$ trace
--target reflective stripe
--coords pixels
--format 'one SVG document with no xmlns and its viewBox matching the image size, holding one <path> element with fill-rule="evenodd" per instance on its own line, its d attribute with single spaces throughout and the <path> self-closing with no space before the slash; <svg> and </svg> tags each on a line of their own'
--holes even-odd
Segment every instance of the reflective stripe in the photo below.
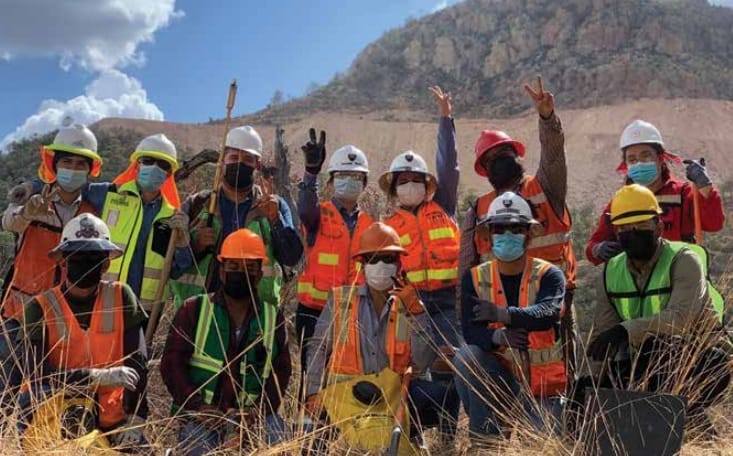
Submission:
<svg viewBox="0 0 733 456">
<path fill-rule="evenodd" d="M 546 247 L 551 246 L 564 244 L 570 241 L 571 235 L 569 232 L 560 232 L 532 238 L 529 247 L 529 249 Z"/>
<path fill-rule="evenodd" d="M 143 268 L 143 278 L 146 278 L 156 280 L 160 280 L 162 275 L 162 271 L 160 269 L 148 267 Z"/>
<path fill-rule="evenodd" d="M 328 300 L 329 291 L 322 291 L 315 288 L 312 283 L 307 283 L 299 282 L 297 288 L 297 293 L 305 293 L 310 294 L 313 298 L 321 300 Z"/>
<path fill-rule="evenodd" d="M 111 282 L 118 281 L 119 277 L 119 273 L 117 273 L 105 272 L 102 276 L 102 280 L 104 281 Z"/>
<path fill-rule="evenodd" d="M 655 195 L 657 200 L 659 204 L 673 204 L 682 205 L 682 195 L 678 194 L 666 194 L 664 195 Z"/>
<path fill-rule="evenodd" d="M 339 255 L 330 253 L 319 253 L 318 258 L 318 263 L 322 265 L 335 266 L 339 265 Z"/>
<path fill-rule="evenodd" d="M 189 364 L 192 366 L 217 374 L 219 373 L 222 367 L 221 361 L 215 359 L 200 353 L 194 353 L 191 357 Z"/>
<path fill-rule="evenodd" d="M 175 279 L 178 283 L 182 284 L 200 286 L 202 287 L 205 286 L 205 281 L 206 277 L 202 275 L 196 274 L 185 274 L 177 279 Z"/>
<path fill-rule="evenodd" d="M 53 290 L 53 289 L 45 292 L 43 295 L 47 300 L 51 306 L 54 314 L 54 318 L 58 333 L 61 340 L 65 340 L 68 336 L 68 334 L 65 319 L 59 303 Z"/>
<path fill-rule="evenodd" d="M 202 390 L 204 398 L 204 402 L 207 404 L 211 404 L 213 401 L 213 392 L 205 389 L 203 390 Z"/>
<path fill-rule="evenodd" d="M 412 243 L 411 238 L 409 233 L 407 233 L 400 237 L 400 243 L 403 247 L 408 245 Z"/>
<path fill-rule="evenodd" d="M 454 238 L 454 232 L 451 228 L 447 227 L 443 227 L 441 228 L 437 228 L 429 230 L 428 234 L 431 241 L 440 240 L 438 239 Z"/>
<path fill-rule="evenodd" d="M 545 193 L 544 192 L 530 197 L 525 196 L 525 198 L 533 204 L 535 205 L 539 205 L 546 202 L 547 200 Z"/>
<path fill-rule="evenodd" d="M 102 285 L 102 332 L 109 333 L 114 331 L 115 303 L 115 292 L 116 286 L 112 283 L 106 283 Z"/>
<path fill-rule="evenodd" d="M 533 366 L 535 365 L 548 364 L 563 361 L 563 352 L 561 344 L 558 341 L 551 347 L 539 350 L 529 349 L 530 361 Z"/>
<path fill-rule="evenodd" d="M 457 269 L 453 268 L 448 269 L 439 269 L 423 270 L 411 271 L 407 273 L 407 277 L 410 282 L 421 282 L 429 280 L 450 280 L 457 279 Z"/>
<path fill-rule="evenodd" d="M 401 342 L 405 342 L 409 341 L 410 337 L 409 330 L 409 324 L 407 319 L 405 316 L 405 311 L 404 307 L 400 304 L 401 308 L 398 310 L 398 314 L 396 318 L 395 327 L 395 337 L 396 341 Z M 399 305 L 396 301 L 393 305 Z"/>
</svg>

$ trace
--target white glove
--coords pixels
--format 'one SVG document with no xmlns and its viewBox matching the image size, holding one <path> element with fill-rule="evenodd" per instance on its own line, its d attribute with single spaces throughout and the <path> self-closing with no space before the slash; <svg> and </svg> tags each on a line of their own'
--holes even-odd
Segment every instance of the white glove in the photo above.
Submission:
<svg viewBox="0 0 733 456">
<path fill-rule="evenodd" d="M 176 247 L 187 247 L 190 243 L 189 216 L 184 212 L 179 210 L 174 213 L 169 222 L 171 229 L 176 231 Z"/>
<path fill-rule="evenodd" d="M 116 433 L 110 436 L 113 442 L 115 447 L 123 448 L 137 448 L 146 442 L 143 432 L 143 428 L 145 424 L 145 420 L 137 415 L 131 415 L 127 420 L 123 426 L 118 429 Z"/>
<path fill-rule="evenodd" d="M 115 367 L 99 369 L 94 368 L 89 370 L 89 376 L 92 381 L 92 383 L 98 386 L 110 386 L 114 387 L 121 386 L 131 391 L 134 391 L 140 379 L 138 373 L 132 368 L 125 366 L 118 366 L 120 367 Z"/>
<path fill-rule="evenodd" d="M 41 193 L 31 196 L 23 207 L 21 214 L 24 218 L 31 220 L 32 219 L 38 219 L 48 215 L 53 215 L 53 211 L 50 207 L 50 203 L 58 191 L 58 187 L 53 187 L 53 190 L 49 185 L 45 185 Z"/>
</svg>

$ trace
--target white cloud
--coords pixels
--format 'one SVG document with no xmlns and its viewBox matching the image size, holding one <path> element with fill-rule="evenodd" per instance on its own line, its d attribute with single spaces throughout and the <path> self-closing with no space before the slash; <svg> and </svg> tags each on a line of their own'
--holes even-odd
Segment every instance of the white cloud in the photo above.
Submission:
<svg viewBox="0 0 733 456">
<path fill-rule="evenodd" d="M 448 6 L 448 2 L 447 0 L 444 0 L 440 1 L 432 7 L 431 13 L 434 13 L 441 10 L 446 8 Z"/>
<path fill-rule="evenodd" d="M 106 117 L 115 117 L 138 118 L 156 120 L 163 120 L 164 116 L 158 107 L 147 99 L 147 93 L 138 80 L 114 69 L 102 71 L 98 77 L 86 87 L 84 94 L 66 101 L 61 101 L 50 99 L 42 101 L 37 113 L 31 116 L 12 133 L 5 136 L 0 144 L 0 148 L 4 148 L 11 142 L 35 134 L 45 133 L 60 127 L 64 118 L 69 115 L 76 122 L 90 124 Z"/>
<path fill-rule="evenodd" d="M 144 54 L 138 50 L 139 44 L 152 41 L 154 32 L 166 26 L 182 13 L 175 10 L 175 0 L 11 0 L 2 2 L 2 13 L 0 17 L 0 57 L 6 60 L 21 56 L 30 57 L 59 57 L 61 67 L 66 71 L 76 64 L 88 70 L 101 70 L 133 64 L 142 64 L 145 60 Z"/>
<path fill-rule="evenodd" d="M 709 4 L 715 5 L 724 6 L 733 8 L 733 0 L 709 0 Z"/>
</svg>

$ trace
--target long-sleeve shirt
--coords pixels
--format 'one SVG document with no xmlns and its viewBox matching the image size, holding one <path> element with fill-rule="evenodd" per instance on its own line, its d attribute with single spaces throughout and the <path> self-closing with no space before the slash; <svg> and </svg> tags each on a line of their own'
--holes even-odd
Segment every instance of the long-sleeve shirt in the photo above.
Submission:
<svg viewBox="0 0 733 456">
<path fill-rule="evenodd" d="M 670 177 L 656 193 L 664 212 L 660 217 L 664 225 L 663 238 L 672 241 L 694 242 L 695 231 L 694 212 L 694 189 L 692 184 L 683 182 Z M 723 228 L 725 221 L 725 216 L 722 199 L 717 189 L 713 188 L 706 197 L 700 192 L 699 199 L 702 230 L 708 232 L 717 232 Z M 586 256 L 595 266 L 604 262 L 595 256 L 593 250 L 599 244 L 606 241 L 617 241 L 610 219 L 610 201 L 599 218 L 598 225 L 589 240 L 586 247 Z M 673 204 L 668 204 L 665 199 L 670 197 L 678 197 L 680 201 Z"/>
<path fill-rule="evenodd" d="M 175 315 L 167 340 L 160 367 L 163 380 L 175 403 L 187 410 L 195 411 L 204 404 L 200 387 L 193 383 L 189 376 L 189 362 L 194 351 L 194 343 L 201 303 L 199 298 L 194 297 L 187 300 Z M 243 335 L 237 339 L 235 328 L 230 331 L 230 338 L 227 344 L 228 348 L 224 365 L 229 367 L 218 376 L 218 384 L 213 403 L 223 411 L 237 407 L 237 397 L 242 388 L 242 377 L 240 373 L 240 365 L 246 354 L 245 349 L 249 348 L 246 343 L 247 339 L 246 332 L 255 315 L 252 311 L 239 328 Z M 287 388 L 292 369 L 285 322 L 281 310 L 277 316 L 276 322 L 275 343 L 277 347 L 277 355 L 272 362 L 272 373 L 265 383 L 262 398 L 262 404 L 267 414 L 276 413 Z M 218 293 L 214 299 L 214 305 L 225 306 L 222 294 Z"/>
<path fill-rule="evenodd" d="M 617 324 L 622 324 L 627 331 L 630 345 L 640 347 L 647 335 L 688 335 L 696 329 L 711 330 L 717 326 L 711 301 L 700 261 L 696 254 L 688 250 L 684 250 L 676 255 L 672 263 L 670 280 L 671 290 L 666 307 L 656 315 L 622 321 L 615 307 L 608 298 L 605 287 L 604 274 L 600 275 L 597 285 L 595 313 L 591 340 L 606 330 Z M 645 288 L 667 241 L 662 240 L 652 259 L 638 270 L 629 260 L 627 267 L 638 289 Z"/>
<path fill-rule="evenodd" d="M 82 202 L 81 195 L 70 204 L 66 204 L 57 194 L 52 200 L 53 206 L 53 214 L 44 215 L 33 219 L 51 226 L 63 226 L 75 216 Z M 13 232 L 22 235 L 25 230 L 31 221 L 21 215 L 24 205 L 11 202 L 3 214 L 2 221 L 2 226 L 5 231 Z"/>
<path fill-rule="evenodd" d="M 363 284 L 356 292 L 359 300 L 357 322 L 364 374 L 377 373 L 390 365 L 386 345 L 386 334 L 389 324 L 389 314 L 393 300 L 389 299 L 382 310 L 381 314 L 377 314 L 367 286 Z M 329 360 L 333 349 L 333 326 L 334 310 L 333 295 L 331 294 L 317 322 L 314 333 L 307 345 L 306 395 L 309 396 L 320 391 Z M 434 357 L 429 328 L 429 319 L 427 312 L 411 317 L 411 359 L 415 374 L 423 373 L 428 367 Z"/>
<path fill-rule="evenodd" d="M 89 368 L 67 369 L 58 369 L 51 366 L 48 356 L 48 345 L 46 341 L 46 324 L 41 306 L 35 298 L 25 305 L 23 325 L 14 338 L 16 344 L 23 347 L 24 359 L 34 364 L 25 371 L 32 373 L 34 382 L 50 381 L 53 386 L 76 385 L 81 386 L 89 382 Z M 133 413 L 143 418 L 148 414 L 147 403 L 144 398 L 147 382 L 147 356 L 142 324 L 147 318 L 131 288 L 123 284 L 122 289 L 124 329 L 123 342 L 124 365 L 135 370 L 140 379 L 134 392 L 125 389 L 123 397 L 124 410 L 128 415 Z M 97 294 L 84 299 L 76 299 L 64 291 L 68 303 L 81 328 L 85 329 L 89 327 Z"/>
<path fill-rule="evenodd" d="M 561 310 L 565 292 L 565 280 L 563 272 L 555 266 L 551 266 L 540 280 L 540 285 L 534 302 L 523 308 L 519 306 L 519 297 L 522 275 L 500 275 L 510 321 L 507 327 L 525 329 L 529 331 L 541 331 L 559 326 Z M 462 276 L 461 291 L 461 306 L 463 310 L 461 317 L 462 331 L 467 344 L 478 346 L 485 351 L 491 351 L 498 348 L 492 341 L 492 337 L 495 330 L 488 327 L 487 322 L 476 322 L 472 321 L 473 314 L 472 310 L 478 296 L 469 270 Z"/>
<path fill-rule="evenodd" d="M 562 217 L 566 206 L 567 186 L 567 168 L 564 143 L 564 134 L 561 121 L 555 112 L 548 119 L 538 116 L 539 132 L 541 147 L 539 167 L 535 175 L 546 196 L 557 217 Z M 461 228 L 461 238 L 458 274 L 462 278 L 466 271 L 479 263 L 479 257 L 474 242 L 474 236 L 477 217 L 473 206 L 466 213 Z"/>
</svg>

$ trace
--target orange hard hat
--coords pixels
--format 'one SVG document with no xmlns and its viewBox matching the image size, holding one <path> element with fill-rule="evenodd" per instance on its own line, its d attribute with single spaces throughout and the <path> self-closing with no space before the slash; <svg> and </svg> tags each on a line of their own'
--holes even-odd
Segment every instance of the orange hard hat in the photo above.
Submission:
<svg viewBox="0 0 733 456">
<path fill-rule="evenodd" d="M 477 174 L 484 177 L 489 177 L 481 162 L 482 158 L 488 150 L 501 145 L 509 145 L 513 147 L 517 153 L 519 157 L 524 157 L 526 152 L 525 146 L 521 142 L 514 140 L 505 132 L 496 130 L 483 130 L 475 146 L 475 156 L 474 169 Z"/>
<path fill-rule="evenodd" d="M 397 233 L 392 227 L 380 222 L 375 222 L 365 229 L 359 240 L 359 250 L 354 256 L 356 257 L 372 253 L 393 252 L 403 254 L 408 253 L 405 249 L 401 247 L 400 239 Z"/>
<path fill-rule="evenodd" d="M 264 243 L 261 237 L 249 229 L 240 229 L 233 232 L 226 237 L 221 246 L 221 249 L 217 257 L 219 261 L 223 261 L 227 259 L 239 259 L 243 260 L 254 259 L 259 259 L 266 263 L 267 257 Z"/>
</svg>

